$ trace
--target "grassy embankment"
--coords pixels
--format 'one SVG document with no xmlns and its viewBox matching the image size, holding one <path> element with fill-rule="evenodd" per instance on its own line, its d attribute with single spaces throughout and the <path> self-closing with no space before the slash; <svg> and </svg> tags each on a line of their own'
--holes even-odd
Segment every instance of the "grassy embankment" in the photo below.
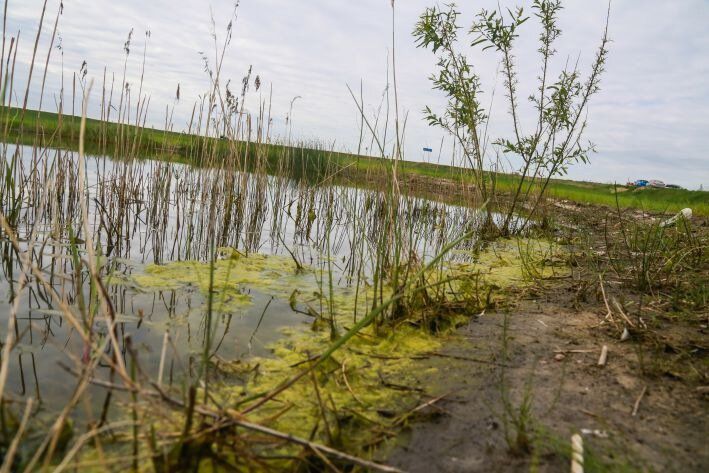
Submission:
<svg viewBox="0 0 709 473">
<path fill-rule="evenodd" d="M 671 213 L 689 206 L 696 215 L 709 216 L 709 193 L 679 189 L 639 189 L 635 190 L 618 187 L 618 194 L 614 185 L 556 179 L 551 182 L 547 189 L 547 196 L 556 199 L 615 207 L 617 202 L 621 207 Z M 115 136 L 136 136 L 132 152 L 139 151 L 141 156 L 195 163 L 195 156 L 202 156 L 200 151 L 205 143 L 205 138 L 185 133 L 143 128 L 138 129 L 131 125 L 122 125 L 89 119 L 87 123 L 86 144 L 89 152 L 111 154 L 116 150 Z M 0 123 L 8 141 L 32 145 L 39 135 L 43 137 L 45 146 L 75 149 L 78 145 L 80 118 L 64 115 L 60 117 L 54 113 L 28 110 L 25 114 L 20 134 L 20 109 L 6 109 L 0 116 Z M 316 177 L 325 163 L 345 169 L 348 177 L 356 179 L 374 175 L 384 167 L 381 159 L 344 153 L 338 153 L 315 147 L 288 147 L 278 144 L 261 144 L 258 149 L 265 150 L 270 162 L 276 163 L 276 158 L 287 154 L 294 163 L 292 170 Z M 472 181 L 469 175 L 460 168 L 444 165 L 406 161 L 401 164 L 400 170 L 403 174 L 417 177 L 455 181 Z M 515 175 L 498 173 L 495 177 L 497 190 L 504 193 L 516 190 L 518 179 Z M 216 148 L 222 153 L 228 153 L 233 145 L 224 139 Z M 253 145 L 248 145 L 250 151 L 257 148 Z M 61 122 L 61 134 L 57 132 Z"/>
</svg>

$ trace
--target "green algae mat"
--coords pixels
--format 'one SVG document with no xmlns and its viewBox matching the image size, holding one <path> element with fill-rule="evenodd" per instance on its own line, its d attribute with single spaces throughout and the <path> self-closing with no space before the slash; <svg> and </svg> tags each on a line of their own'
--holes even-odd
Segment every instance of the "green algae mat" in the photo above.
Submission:
<svg viewBox="0 0 709 473">
<path fill-rule="evenodd" d="M 372 289 L 365 280 L 360 287 L 335 287 L 330 291 L 325 289 L 319 269 L 298 265 L 289 257 L 259 254 L 246 255 L 223 247 L 214 263 L 184 262 L 148 266 L 122 281 L 137 291 L 156 292 L 167 290 L 198 292 L 215 313 L 242 311 L 253 305 L 253 291 L 287 302 L 291 310 L 311 314 L 311 324 L 296 323 L 282 330 L 277 342 L 269 345 L 269 356 L 253 356 L 241 359 L 212 361 L 217 373 L 208 389 L 211 402 L 236 415 L 248 410 L 248 420 L 288 434 L 330 445 L 359 455 L 370 456 L 394 443 L 399 429 L 409 422 L 420 406 L 443 394 L 440 387 L 428 385 L 432 369 L 421 362 L 455 336 L 454 328 L 489 303 L 490 296 L 504 298 L 505 291 L 527 284 L 534 277 L 558 277 L 568 274 L 563 248 L 549 242 L 529 239 L 510 239 L 491 243 L 478 250 L 454 250 L 449 259 L 425 276 L 427 283 L 445 279 L 446 301 L 467 302 L 463 309 L 447 312 L 441 307 L 440 312 L 450 320 L 445 328 L 434 331 L 418 317 L 413 316 L 385 324 L 373 323 L 364 327 L 343 346 L 311 371 L 306 368 L 331 346 L 338 333 L 350 330 L 357 321 L 353 314 L 364 316 L 372 306 Z M 169 416 L 160 420 L 163 429 L 179 432 L 184 424 L 184 411 L 176 410 Z M 285 443 L 272 450 L 287 456 L 293 453 L 293 446 Z M 281 391 L 284 380 L 298 379 Z M 279 392 L 260 402 L 265 393 Z M 310 372 L 298 378 L 304 370 Z"/>
</svg>

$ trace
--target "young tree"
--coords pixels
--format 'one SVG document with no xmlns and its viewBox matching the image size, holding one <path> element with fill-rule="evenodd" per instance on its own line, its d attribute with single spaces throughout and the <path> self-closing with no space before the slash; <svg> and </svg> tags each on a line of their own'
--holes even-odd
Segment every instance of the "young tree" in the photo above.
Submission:
<svg viewBox="0 0 709 473">
<path fill-rule="evenodd" d="M 540 24 L 539 47 L 541 66 L 537 89 L 528 99 L 536 119 L 535 127 L 526 133 L 522 126 L 516 62 L 513 51 L 521 27 L 529 18 L 521 8 L 493 11 L 482 10 L 475 18 L 468 32 L 470 46 L 480 52 L 491 51 L 499 55 L 511 125 L 512 136 L 496 138 L 491 144 L 496 156 L 501 152 L 517 157 L 521 164 L 518 179 L 510 196 L 500 232 L 508 235 L 520 201 L 532 199 L 530 217 L 535 213 L 551 179 L 565 174 L 571 164 L 588 161 L 590 152 L 594 150 L 593 144 L 582 141 L 587 125 L 587 109 L 590 98 L 600 90 L 600 80 L 608 53 L 608 19 L 590 71 L 584 80 L 577 64 L 563 67 L 554 80 L 550 67 L 551 58 L 556 54 L 555 44 L 561 33 L 558 24 L 558 15 L 562 8 L 561 0 L 533 0 L 533 15 Z M 472 62 L 461 50 L 459 12 L 454 4 L 427 8 L 420 17 L 413 32 L 417 46 L 429 49 L 438 57 L 437 70 L 431 77 L 434 89 L 442 91 L 448 100 L 444 110 L 437 113 L 426 107 L 424 113 L 429 124 L 443 128 L 456 139 L 472 171 L 479 197 L 484 201 L 496 199 L 495 176 L 487 164 L 486 131 L 490 118 L 481 101 L 483 86 Z"/>
</svg>

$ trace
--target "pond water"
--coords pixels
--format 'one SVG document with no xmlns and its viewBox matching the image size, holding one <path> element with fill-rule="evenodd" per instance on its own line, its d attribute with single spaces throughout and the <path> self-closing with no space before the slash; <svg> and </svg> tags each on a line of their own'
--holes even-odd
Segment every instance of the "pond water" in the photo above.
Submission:
<svg viewBox="0 0 709 473">
<path fill-rule="evenodd" d="M 16 233 L 22 250 L 30 250 L 32 263 L 43 276 L 43 282 L 34 274 L 20 293 L 22 267 L 4 231 L 2 235 L 3 273 L 0 277 L 0 332 L 4 340 L 10 314 L 17 313 L 16 348 L 12 351 L 5 393 L 19 402 L 29 396 L 41 401 L 41 409 L 51 412 L 63 406 L 73 394 L 77 379 L 69 371 L 79 367 L 87 349 L 58 306 L 58 298 L 65 302 L 80 321 L 93 310 L 84 308 L 92 299 L 88 266 L 92 258 L 88 248 L 92 241 L 96 263 L 118 323 L 116 331 L 122 358 L 131 350 L 137 355 L 141 372 L 152 379 L 161 375 L 164 383 L 178 383 L 197 375 L 207 338 L 212 361 L 270 355 L 269 345 L 282 337 L 283 328 L 304 326 L 313 322 L 312 311 L 323 312 L 323 295 L 334 287 L 345 291 L 371 284 L 381 256 L 382 238 L 397 221 L 404 234 L 396 235 L 401 253 L 426 261 L 447 242 L 476 227 L 483 217 L 477 210 L 409 196 L 401 197 L 392 211 L 385 193 L 327 181 L 314 184 L 290 179 L 286 172 L 279 176 L 148 160 L 121 161 L 102 156 L 88 156 L 83 181 L 77 152 L 3 145 L 8 178 L 2 186 L 3 210 Z M 89 388 L 91 405 L 103 403 L 106 389 L 96 386 Z M 307 293 L 310 300 L 319 292 L 320 307 L 294 299 L 296 289 Z M 211 260 L 228 275 L 210 285 Z M 106 337 L 106 321 L 98 317 L 93 323 L 95 336 Z M 98 370 L 108 379 L 109 369 L 104 366 Z M 89 222 L 81 217 L 84 204 Z"/>
</svg>

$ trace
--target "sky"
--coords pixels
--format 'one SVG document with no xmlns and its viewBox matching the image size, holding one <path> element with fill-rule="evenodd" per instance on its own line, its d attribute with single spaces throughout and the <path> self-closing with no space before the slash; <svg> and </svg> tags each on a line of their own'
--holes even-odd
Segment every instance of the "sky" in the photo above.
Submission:
<svg viewBox="0 0 709 473">
<path fill-rule="evenodd" d="M 236 91 L 250 66 L 263 84 L 259 92 L 251 91 L 246 107 L 256 112 L 259 101 L 270 97 L 275 136 L 286 136 L 286 117 L 291 113 L 292 138 L 346 151 L 357 151 L 360 131 L 359 112 L 347 86 L 358 95 L 361 87 L 368 117 L 373 118 L 386 90 L 395 56 L 399 113 L 404 126 L 405 159 L 452 163 L 452 140 L 444 131 L 427 126 L 422 110 L 426 106 L 440 111 L 446 102 L 440 92 L 433 90 L 428 76 L 436 69 L 432 52 L 416 48 L 411 33 L 420 14 L 436 0 L 396 0 L 392 35 L 392 0 L 241 0 L 235 19 L 233 0 L 64 0 L 55 43 L 49 62 L 42 109 L 56 111 L 63 76 L 66 85 L 86 61 L 88 78 L 96 81 L 89 114 L 96 116 L 104 70 L 120 84 L 125 56 L 124 47 L 129 31 L 134 30 L 127 66 L 127 81 L 137 88 L 145 49 L 144 92 L 151 97 L 147 123 L 158 128 L 165 124 L 166 107 L 174 107 L 174 129 L 186 130 L 195 101 L 210 88 L 202 56 L 214 61 L 214 31 L 221 43 L 228 23 L 234 19 L 233 37 L 223 61 L 222 84 L 230 79 Z M 659 179 L 691 188 L 709 188 L 709 157 L 706 146 L 709 125 L 709 0 L 613 0 L 609 22 L 610 52 L 600 90 L 589 106 L 586 139 L 596 144 L 590 164 L 572 166 L 567 177 L 602 182 L 624 182 L 638 178 Z M 578 61 L 582 71 L 587 73 L 603 32 L 608 4 L 605 0 L 566 1 L 560 16 L 561 33 L 553 66 L 558 70 L 566 61 Z M 20 34 L 14 90 L 24 90 L 44 0 L 8 0 L 6 38 Z M 489 131 L 491 138 L 509 136 L 510 128 L 498 59 L 494 53 L 464 49 L 482 81 L 491 116 Z M 519 96 L 524 99 L 535 90 L 540 65 L 537 42 L 538 28 L 530 19 L 521 30 L 515 54 L 519 75 Z M 52 28 L 59 9 L 59 0 L 48 0 L 45 21 L 39 45 L 28 106 L 37 107 Z M 497 8 L 497 0 L 462 1 L 460 23 L 467 28 L 481 8 Z M 534 124 L 531 104 L 522 99 L 521 110 L 522 125 L 528 129 Z M 500 1 L 503 7 L 521 5 L 529 11 L 530 0 Z M 11 100 L 20 104 L 25 97 L 20 93 Z M 433 153 L 423 153 L 424 146 L 435 149 Z M 181 99 L 174 100 L 179 83 Z"/>
</svg>

